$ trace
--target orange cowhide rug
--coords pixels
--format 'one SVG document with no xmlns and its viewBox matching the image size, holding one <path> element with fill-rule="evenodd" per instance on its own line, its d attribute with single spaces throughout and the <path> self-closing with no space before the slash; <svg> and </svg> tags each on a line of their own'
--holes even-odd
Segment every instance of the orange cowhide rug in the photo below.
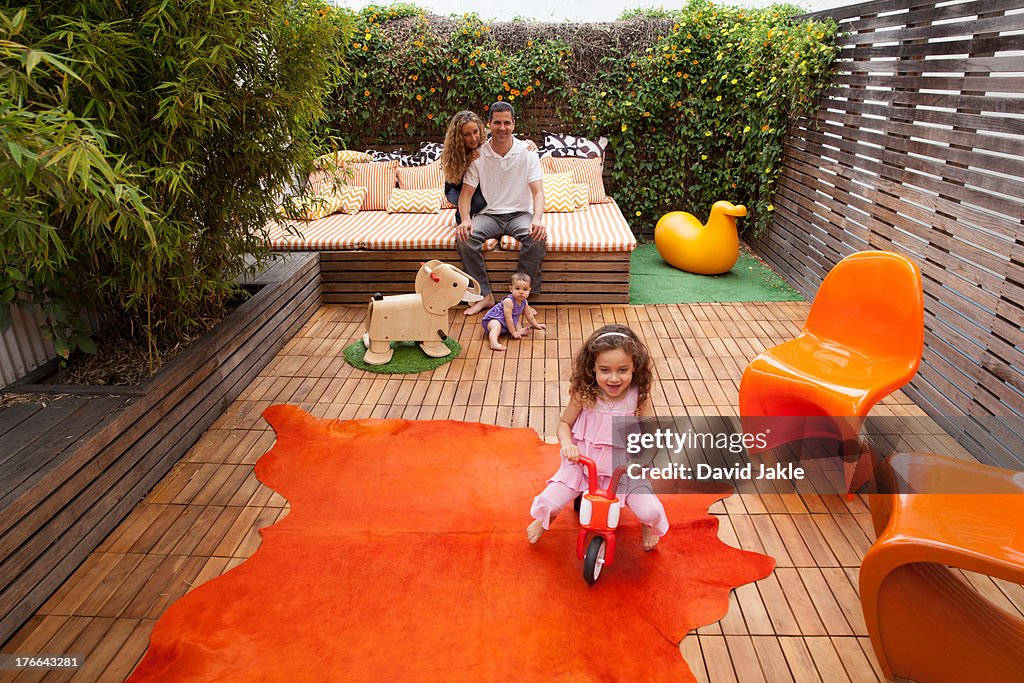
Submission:
<svg viewBox="0 0 1024 683">
<path fill-rule="evenodd" d="M 173 603 L 154 628 L 149 649 L 130 681 L 193 681 L 694 680 L 676 645 L 688 631 L 724 617 L 731 588 L 766 577 L 774 568 L 773 558 L 732 548 L 717 539 L 718 521 L 706 510 L 720 495 L 694 494 L 662 497 L 673 528 L 653 553 L 641 551 L 639 525 L 628 511 L 619 530 L 617 558 L 593 587 L 585 584 L 575 552 L 578 524 L 571 510 L 565 511 L 535 547 L 525 541 L 531 500 L 558 465 L 558 447 L 544 444 L 533 431 L 450 421 L 320 420 L 291 405 L 268 407 L 264 415 L 277 432 L 277 444 L 255 465 L 258 478 L 290 501 L 291 511 L 281 522 L 262 530 L 263 543 L 251 559 Z"/>
</svg>

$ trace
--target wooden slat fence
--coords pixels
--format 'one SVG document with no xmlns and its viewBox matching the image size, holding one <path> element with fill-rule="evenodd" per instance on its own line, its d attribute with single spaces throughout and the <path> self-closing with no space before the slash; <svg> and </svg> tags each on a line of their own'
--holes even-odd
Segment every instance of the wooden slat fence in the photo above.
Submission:
<svg viewBox="0 0 1024 683">
<path fill-rule="evenodd" d="M 1014 424 L 1001 424 L 993 415 L 1019 421 L 1024 414 L 1024 199 L 1024 0 L 981 0 L 953 4 L 908 0 L 884 0 L 817 12 L 810 17 L 832 16 L 839 22 L 841 52 L 817 115 L 799 122 L 788 137 L 773 226 L 754 246 L 758 253 L 810 298 L 830 269 L 844 256 L 863 249 L 884 249 L 906 254 L 921 266 L 926 299 L 925 346 L 922 368 L 906 391 L 982 461 L 1018 468 L 1024 465 L 1024 436 Z"/>
</svg>

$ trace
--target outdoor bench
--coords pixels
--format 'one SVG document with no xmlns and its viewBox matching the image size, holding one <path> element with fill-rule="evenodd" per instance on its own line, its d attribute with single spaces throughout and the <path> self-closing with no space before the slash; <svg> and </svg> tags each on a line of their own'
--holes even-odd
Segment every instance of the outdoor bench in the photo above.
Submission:
<svg viewBox="0 0 1024 683">
<path fill-rule="evenodd" d="M 269 244 L 274 251 L 319 251 L 324 303 L 366 303 L 374 293 L 388 294 L 410 292 L 420 263 L 435 258 L 457 265 L 461 263 L 456 249 L 454 208 L 431 214 L 389 213 L 385 211 L 360 211 L 354 215 L 336 214 L 312 221 L 294 221 L 268 225 Z M 548 251 L 542 266 L 543 294 L 530 298 L 540 303 L 628 303 L 630 255 L 637 242 L 618 205 L 612 199 L 606 203 L 591 204 L 587 210 L 568 213 L 545 212 L 544 221 L 548 234 Z M 519 243 L 508 236 L 485 244 L 487 270 L 494 291 L 503 291 L 517 264 Z M 289 224 L 299 235 L 284 228 Z"/>
</svg>

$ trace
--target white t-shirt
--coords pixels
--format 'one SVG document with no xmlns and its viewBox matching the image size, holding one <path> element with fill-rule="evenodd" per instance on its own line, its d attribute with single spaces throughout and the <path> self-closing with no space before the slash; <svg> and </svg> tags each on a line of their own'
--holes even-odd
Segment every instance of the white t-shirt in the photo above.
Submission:
<svg viewBox="0 0 1024 683">
<path fill-rule="evenodd" d="M 533 195 L 529 188 L 529 183 L 542 180 L 542 172 L 537 153 L 529 150 L 525 141 L 513 139 L 512 147 L 503 158 L 493 151 L 490 140 L 481 145 L 479 157 L 470 164 L 464 176 L 463 183 L 471 187 L 479 187 L 488 204 L 481 214 L 500 214 L 518 212 L 534 212 Z"/>
</svg>

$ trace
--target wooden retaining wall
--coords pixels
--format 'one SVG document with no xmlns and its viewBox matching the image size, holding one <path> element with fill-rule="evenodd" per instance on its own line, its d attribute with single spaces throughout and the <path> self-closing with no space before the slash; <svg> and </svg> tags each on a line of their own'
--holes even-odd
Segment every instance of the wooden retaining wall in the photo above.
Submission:
<svg viewBox="0 0 1024 683">
<path fill-rule="evenodd" d="M 51 385 L 20 385 L 19 391 L 71 394 L 42 405 L 36 401 L 0 410 L 0 643 L 5 641 L 30 617 L 201 436 L 319 307 L 321 299 L 318 254 L 295 254 L 252 281 L 262 288 L 192 347 L 184 351 L 140 388 L 55 387 Z"/>
<path fill-rule="evenodd" d="M 803 120 L 787 139 L 783 172 L 775 199 L 776 215 L 771 229 L 753 245 L 758 253 L 803 293 L 811 298 L 827 272 L 845 255 L 867 248 L 906 253 L 921 267 L 926 300 L 924 357 L 919 373 L 906 391 L 982 461 L 1017 468 L 1024 466 L 1024 435 L 1018 427 L 1024 412 L 1024 200 L 1024 12 L 1023 0 L 988 0 L 946 4 L 917 0 L 883 0 L 814 13 L 812 17 L 833 16 L 840 24 L 842 49 L 829 87 L 814 118 Z M 1008 416 L 1016 424 L 1003 424 L 992 416 Z"/>
</svg>

